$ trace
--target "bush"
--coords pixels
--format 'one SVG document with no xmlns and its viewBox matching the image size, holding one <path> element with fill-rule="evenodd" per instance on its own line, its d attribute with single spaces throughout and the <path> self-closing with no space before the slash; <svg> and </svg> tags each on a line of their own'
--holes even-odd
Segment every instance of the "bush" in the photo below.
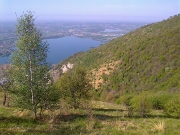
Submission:
<svg viewBox="0 0 180 135">
<path fill-rule="evenodd" d="M 170 116 L 177 118 L 180 118 L 180 98 L 174 98 L 170 100 L 165 104 L 165 113 Z"/>
<path fill-rule="evenodd" d="M 159 93 L 151 94 L 149 97 L 149 99 L 152 105 L 152 108 L 158 110 L 162 109 L 163 111 L 165 107 L 165 105 L 166 103 L 173 98 L 174 98 L 174 94 L 166 92 L 157 92 Z"/>
<path fill-rule="evenodd" d="M 131 100 L 133 97 L 133 95 L 131 94 L 125 94 L 127 95 L 122 95 L 124 96 L 120 97 L 120 103 L 121 103 L 127 107 L 130 106 Z"/>
<path fill-rule="evenodd" d="M 133 95 L 131 94 L 125 94 L 127 95 L 122 95 L 124 96 L 120 97 L 119 101 L 116 101 L 123 104 L 124 105 L 125 105 L 127 112 L 127 116 L 130 117 L 133 115 L 134 111 L 132 107 L 131 106 L 131 100 L 133 97 Z"/>
<path fill-rule="evenodd" d="M 143 92 L 133 98 L 130 102 L 130 104 L 133 110 L 137 112 L 140 116 L 144 117 L 148 112 L 149 114 L 150 109 L 151 111 L 152 106 L 151 102 L 149 100 L 147 95 L 149 94 L 147 92 Z"/>
</svg>

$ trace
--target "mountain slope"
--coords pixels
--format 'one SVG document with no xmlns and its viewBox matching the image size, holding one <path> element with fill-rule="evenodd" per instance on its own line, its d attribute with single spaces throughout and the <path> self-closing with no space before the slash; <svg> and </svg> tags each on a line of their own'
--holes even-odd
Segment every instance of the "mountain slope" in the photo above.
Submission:
<svg viewBox="0 0 180 135">
<path fill-rule="evenodd" d="M 109 63 L 116 63 L 117 61 L 121 61 L 114 65 L 116 67 L 111 69 L 112 70 L 109 74 L 103 73 L 102 75 L 103 81 L 100 89 L 106 89 L 125 92 L 135 92 L 145 90 L 166 90 L 175 91 L 180 89 L 180 51 L 180 15 L 175 16 L 161 22 L 156 23 L 142 27 L 119 38 L 113 40 L 97 48 L 88 51 L 84 53 L 78 53 L 65 60 L 56 67 L 61 67 L 62 64 L 68 62 L 74 63 L 75 65 L 84 66 L 91 72 L 94 70 L 98 71 L 103 66 L 108 66 Z"/>
</svg>

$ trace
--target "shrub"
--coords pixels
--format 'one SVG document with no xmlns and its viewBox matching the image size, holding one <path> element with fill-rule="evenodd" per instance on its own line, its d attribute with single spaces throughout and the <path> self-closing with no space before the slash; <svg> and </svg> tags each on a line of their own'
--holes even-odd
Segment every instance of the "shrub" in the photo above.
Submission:
<svg viewBox="0 0 180 135">
<path fill-rule="evenodd" d="M 120 103 L 121 103 L 126 106 L 130 106 L 130 102 L 133 97 L 133 95 L 131 94 L 125 94 L 127 95 L 122 95 L 124 96 L 120 97 Z"/>
<path fill-rule="evenodd" d="M 180 118 L 180 98 L 174 98 L 170 100 L 165 104 L 165 113 L 170 116 L 177 118 Z"/>
<path fill-rule="evenodd" d="M 134 112 L 132 107 L 131 106 L 131 101 L 133 97 L 133 95 L 131 94 L 125 94 L 127 95 L 123 95 L 120 99 L 119 102 L 123 104 L 124 106 L 125 104 L 126 109 L 128 114 L 127 114 L 129 117 L 133 115 Z"/>
<path fill-rule="evenodd" d="M 171 100 L 174 96 L 174 94 L 166 92 L 160 92 L 153 94 L 149 95 L 149 99 L 152 105 L 152 108 L 155 109 L 159 110 L 162 109 L 164 110 L 165 106 L 165 105 L 167 102 L 167 101 Z"/>
<path fill-rule="evenodd" d="M 143 92 L 133 98 L 130 103 L 130 104 L 134 111 L 136 111 L 139 115 L 143 117 L 148 113 L 149 113 L 149 112 L 152 107 L 151 107 L 152 105 L 148 98 L 147 94 L 148 96 L 148 93 L 147 92 Z"/>
</svg>

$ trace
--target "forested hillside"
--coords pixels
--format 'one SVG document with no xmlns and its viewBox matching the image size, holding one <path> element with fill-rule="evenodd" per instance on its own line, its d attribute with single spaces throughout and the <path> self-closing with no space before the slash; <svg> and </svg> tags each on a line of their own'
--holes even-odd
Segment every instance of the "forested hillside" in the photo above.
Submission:
<svg viewBox="0 0 180 135">
<path fill-rule="evenodd" d="M 179 79 L 180 81 L 180 19 L 180 15 L 176 15 L 173 17 L 171 17 L 164 21 L 144 26 L 121 37 L 113 40 L 97 48 L 92 49 L 85 53 L 81 52 L 76 54 L 65 60 L 56 67 L 61 67 L 62 63 L 69 62 L 73 63 L 76 65 L 87 67 L 91 75 L 95 70 L 96 72 L 95 76 L 98 74 L 100 68 L 105 67 L 110 71 L 107 75 L 107 71 L 101 74 L 101 77 L 98 78 L 103 80 L 100 85 L 99 89 L 102 91 L 106 90 L 111 91 L 115 91 L 120 93 L 139 92 L 145 90 L 153 90 L 160 91 L 164 90 L 169 91 L 175 91 L 179 90 L 180 86 Z M 111 62 L 114 67 L 108 67 Z M 93 77 L 97 80 L 94 81 L 97 81 L 98 77 Z"/>
<path fill-rule="evenodd" d="M 86 52 L 81 52 L 74 55 L 57 65 L 49 72 L 50 67 L 46 60 L 48 45 L 42 41 L 41 34 L 36 28 L 34 24 L 33 12 L 29 11 L 23 15 L 18 19 L 17 32 L 19 37 L 17 41 L 17 49 L 12 56 L 12 64 L 0 67 L 0 101 L 3 103 L 0 106 L 0 134 L 35 134 L 39 135 L 60 134 L 72 134 L 76 135 L 83 134 L 87 135 L 92 134 L 96 135 L 103 134 L 132 134 L 136 135 L 143 134 L 157 134 L 172 135 L 180 133 L 180 91 L 180 54 L 180 14 L 160 22 L 148 25 L 131 32 L 124 36 L 113 40 L 97 48 L 94 48 Z M 52 76 L 55 81 L 50 77 Z"/>
</svg>

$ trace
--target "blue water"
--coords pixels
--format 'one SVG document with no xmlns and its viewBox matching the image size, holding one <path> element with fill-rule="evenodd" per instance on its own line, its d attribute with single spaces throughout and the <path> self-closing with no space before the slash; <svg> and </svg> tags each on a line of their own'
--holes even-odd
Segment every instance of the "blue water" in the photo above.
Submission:
<svg viewBox="0 0 180 135">
<path fill-rule="evenodd" d="M 56 64 L 69 57 L 75 53 L 82 51 L 86 51 L 90 49 L 90 47 L 97 47 L 102 43 L 99 41 L 97 41 L 89 39 L 84 39 L 72 36 L 68 37 L 67 37 L 52 39 L 47 39 L 46 41 L 48 42 L 49 46 L 49 50 L 48 54 L 47 61 L 52 64 Z M 4 57 L 0 58 L 0 64 L 4 64 L 9 63 L 9 57 Z"/>
<path fill-rule="evenodd" d="M 9 57 L 0 57 L 0 64 L 4 64 L 11 63 L 9 61 Z"/>
</svg>

